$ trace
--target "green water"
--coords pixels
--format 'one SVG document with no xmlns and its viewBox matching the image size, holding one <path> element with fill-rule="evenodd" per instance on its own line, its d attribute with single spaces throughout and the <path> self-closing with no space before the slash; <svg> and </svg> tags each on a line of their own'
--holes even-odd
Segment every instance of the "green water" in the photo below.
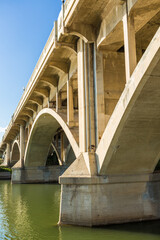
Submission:
<svg viewBox="0 0 160 240">
<path fill-rule="evenodd" d="M 59 227 L 55 224 L 58 222 L 60 194 L 60 186 L 51 184 L 31 184 L 21 185 L 17 184 L 13 185 L 8 181 L 0 181 L 0 240 L 6 239 L 27 240 L 51 240 L 49 239 L 58 240 L 102 240 L 100 239 L 107 240 L 153 240 L 160 239 L 160 221 L 157 221 L 119 225 L 114 225 L 103 228 L 95 228 L 79 227 L 67 226 Z"/>
</svg>

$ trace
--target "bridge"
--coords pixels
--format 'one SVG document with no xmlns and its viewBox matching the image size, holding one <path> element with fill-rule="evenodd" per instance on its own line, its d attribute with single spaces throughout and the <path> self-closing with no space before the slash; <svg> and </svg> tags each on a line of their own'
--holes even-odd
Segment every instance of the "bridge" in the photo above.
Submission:
<svg viewBox="0 0 160 240">
<path fill-rule="evenodd" d="M 0 144 L 0 148 L 5 154 L 3 165 L 11 166 L 13 171 L 12 176 L 12 183 L 54 182 L 58 180 L 62 186 L 59 223 L 91 226 L 136 221 L 156 219 L 160 218 L 160 174 L 154 171 L 160 158 L 160 7 L 159 0 L 148 1 L 144 0 L 66 0 L 62 5 L 62 9 L 34 70 Z"/>
</svg>

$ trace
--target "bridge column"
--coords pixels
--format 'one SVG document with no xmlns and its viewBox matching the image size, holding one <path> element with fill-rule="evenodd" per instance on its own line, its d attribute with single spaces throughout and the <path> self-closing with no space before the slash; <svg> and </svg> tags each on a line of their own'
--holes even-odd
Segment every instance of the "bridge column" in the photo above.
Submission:
<svg viewBox="0 0 160 240">
<path fill-rule="evenodd" d="M 97 186 L 93 187 L 92 182 L 96 177 L 97 184 L 99 181 L 99 177 L 98 179 L 97 173 L 96 156 L 95 152 L 97 144 L 97 121 L 96 114 L 97 116 L 96 85 L 96 52 L 95 48 L 94 43 L 86 43 L 81 39 L 79 39 L 77 48 L 78 50 L 78 87 L 79 121 L 79 139 L 80 155 L 70 166 L 60 178 L 60 183 L 62 184 L 61 199 L 60 214 L 60 218 L 59 223 L 64 223 L 80 225 L 92 225 L 92 216 L 93 208 L 95 207 L 93 199 L 95 198 L 99 199 L 101 198 L 100 194 L 96 190 Z M 94 221 L 97 220 L 95 216 Z"/>
<path fill-rule="evenodd" d="M 97 142 L 97 130 L 96 113 L 95 115 L 96 107 L 96 101 L 95 90 L 96 86 L 95 85 L 96 71 L 94 53 L 95 49 L 94 48 L 94 44 L 92 43 L 87 43 L 87 44 L 81 39 L 79 39 L 78 44 L 78 93 L 79 115 L 79 143 L 81 151 L 82 152 L 86 152 L 90 151 L 95 150 Z"/>
<path fill-rule="evenodd" d="M 23 125 L 21 125 L 20 128 L 20 158 L 22 168 L 24 165 L 24 160 L 25 146 L 25 129 Z"/>
<path fill-rule="evenodd" d="M 61 132 L 61 159 L 63 163 L 64 157 L 64 134 L 65 133 Z"/>
<path fill-rule="evenodd" d="M 56 99 L 56 112 L 59 112 L 57 111 L 61 109 L 61 104 L 62 106 L 61 101 L 61 94 L 59 90 L 58 92 L 58 88 L 57 86 Z"/>
<path fill-rule="evenodd" d="M 69 80 L 68 78 L 67 85 L 67 122 L 70 127 L 74 125 L 74 115 L 73 100 L 73 88 L 72 84 L 71 79 Z"/>
<path fill-rule="evenodd" d="M 10 160 L 11 162 L 10 158 L 11 144 L 9 143 L 7 143 L 6 152 L 6 162 L 7 166 L 10 166 Z"/>
<path fill-rule="evenodd" d="M 103 70 L 104 72 L 103 65 L 103 53 L 102 53 L 97 50 L 96 55 L 96 68 L 97 86 L 97 108 L 98 114 L 97 112 L 98 122 L 98 140 L 100 141 L 101 138 L 103 133 L 106 126 L 105 113 L 105 101 L 104 92 L 105 94 L 104 85 L 104 81 Z"/>
<path fill-rule="evenodd" d="M 124 39 L 125 57 L 125 64 L 126 78 L 126 82 L 128 82 L 135 68 L 137 63 L 136 48 L 135 32 L 134 25 L 134 17 L 132 13 L 129 17 L 126 8 L 126 13 L 123 18 L 123 23 Z"/>
</svg>

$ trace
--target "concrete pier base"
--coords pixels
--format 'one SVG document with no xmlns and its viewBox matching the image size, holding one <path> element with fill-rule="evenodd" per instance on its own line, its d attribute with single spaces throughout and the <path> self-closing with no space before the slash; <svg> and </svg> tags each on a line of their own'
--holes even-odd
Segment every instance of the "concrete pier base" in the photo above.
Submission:
<svg viewBox="0 0 160 240">
<path fill-rule="evenodd" d="M 60 177 L 66 169 L 68 167 L 66 166 L 50 166 L 48 167 L 36 167 L 18 168 L 12 168 L 12 183 L 43 183 L 58 182 L 59 175 Z"/>
<path fill-rule="evenodd" d="M 60 183 L 62 184 L 60 214 L 59 224 L 67 224 L 89 226 L 107 225 L 108 224 L 147 220 L 158 219 L 160 218 L 160 174 L 155 174 L 151 175 L 127 176 L 106 177 L 74 178 L 66 178 L 60 177 Z"/>
</svg>

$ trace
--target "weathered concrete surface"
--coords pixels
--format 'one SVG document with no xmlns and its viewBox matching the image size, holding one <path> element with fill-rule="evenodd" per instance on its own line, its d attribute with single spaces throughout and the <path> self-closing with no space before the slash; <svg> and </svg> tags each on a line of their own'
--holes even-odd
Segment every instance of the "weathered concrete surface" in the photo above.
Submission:
<svg viewBox="0 0 160 240">
<path fill-rule="evenodd" d="M 12 183 L 45 183 L 54 182 L 58 182 L 58 180 L 59 176 L 63 174 L 67 167 L 63 165 L 64 166 L 59 166 L 41 167 L 29 167 L 22 169 L 24 168 L 12 168 Z"/>
<path fill-rule="evenodd" d="M 159 217 L 159 179 L 150 179 L 148 174 L 153 173 L 160 156 L 160 93 L 159 89 L 160 71 L 160 31 L 159 27 L 160 21 L 160 0 L 149 1 L 143 0 L 66 0 L 47 42 L 3 138 L 0 148 L 6 153 L 5 164 L 9 164 L 14 148 L 14 141 L 18 142 L 19 150 L 13 160 L 20 160 L 13 169 L 12 181 L 16 183 L 46 182 L 55 181 L 61 173 L 61 167 L 45 168 L 50 146 L 54 143 L 62 164 L 71 164 L 60 179 L 62 186 L 61 213 L 60 222 L 92 226 L 97 225 L 146 219 L 155 219 Z"/>
<path fill-rule="evenodd" d="M 9 172 L 0 172 L 0 180 L 7 180 L 11 179 L 11 173 Z"/>
<path fill-rule="evenodd" d="M 109 179 L 106 177 L 79 178 L 75 179 L 74 178 L 66 179 L 61 178 L 60 183 L 61 181 L 62 186 L 61 193 L 61 208 L 60 215 L 59 224 L 68 224 L 90 226 L 106 225 L 107 224 L 146 220 L 156 219 L 160 218 L 160 174 L 154 174 L 156 175 L 133 176 L 128 176 L 124 177 L 120 176 Z M 147 178 L 149 180 L 146 182 Z"/>
</svg>

